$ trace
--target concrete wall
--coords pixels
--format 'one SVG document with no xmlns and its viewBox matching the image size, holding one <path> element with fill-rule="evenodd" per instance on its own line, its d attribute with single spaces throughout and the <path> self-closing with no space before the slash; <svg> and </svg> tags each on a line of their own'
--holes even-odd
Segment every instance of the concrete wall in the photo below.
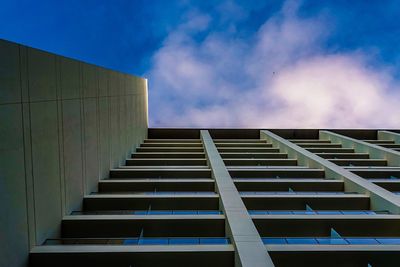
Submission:
<svg viewBox="0 0 400 267">
<path fill-rule="evenodd" d="M 109 169 L 124 163 L 124 160 L 147 135 L 147 83 L 145 79 L 117 72 L 13 43 L 0 40 L 0 227 L 0 266 L 26 266 L 29 249 L 34 245 L 41 244 L 45 239 L 59 236 L 61 218 L 74 210 L 80 210 L 83 195 L 97 190 L 97 180 L 108 177 Z"/>
</svg>

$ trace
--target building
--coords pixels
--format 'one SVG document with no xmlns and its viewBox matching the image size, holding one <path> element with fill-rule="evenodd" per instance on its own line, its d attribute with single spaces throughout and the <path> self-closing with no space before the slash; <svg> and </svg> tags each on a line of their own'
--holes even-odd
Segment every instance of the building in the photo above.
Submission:
<svg viewBox="0 0 400 267">
<path fill-rule="evenodd" d="M 400 258 L 400 169 L 400 130 L 276 129 L 147 129 L 147 81 L 143 79 L 5 41 L 0 41 L 0 148 L 0 199 L 2 214 L 0 221 L 0 266 L 159 266 L 373 266 L 396 266 Z"/>
</svg>

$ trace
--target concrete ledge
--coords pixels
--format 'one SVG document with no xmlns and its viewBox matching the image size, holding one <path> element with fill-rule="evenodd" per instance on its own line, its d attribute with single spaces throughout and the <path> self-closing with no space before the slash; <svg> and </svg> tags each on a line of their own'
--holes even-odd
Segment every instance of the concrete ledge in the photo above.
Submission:
<svg viewBox="0 0 400 267">
<path fill-rule="evenodd" d="M 164 179 L 118 179 L 104 180 L 100 181 L 98 187 L 98 191 L 103 193 L 106 192 L 112 192 L 147 191 L 214 191 L 214 180 L 210 178 L 211 179 L 169 179 Z"/>
<path fill-rule="evenodd" d="M 146 267 L 163 266 L 170 267 L 183 266 L 200 267 L 209 266 L 232 267 L 234 264 L 234 249 L 233 245 L 170 245 L 166 246 L 154 245 L 131 246 L 109 245 L 81 245 L 71 246 L 65 245 L 63 246 L 45 246 L 35 247 L 31 250 L 30 257 L 30 266 L 35 267 L 48 267 L 59 266 L 63 267 L 78 266 L 88 266 L 105 267 L 114 266 L 118 267 L 137 266 Z"/>
<path fill-rule="evenodd" d="M 158 139 L 152 138 L 154 139 L 146 139 L 145 138 L 144 143 L 178 143 L 201 143 L 201 139 Z"/>
<path fill-rule="evenodd" d="M 110 169 L 110 178 L 169 178 L 211 178 L 211 169 L 195 169 L 197 168 L 189 169 L 183 169 L 185 168 L 177 169 L 168 169 L 166 170 L 154 169 L 148 168 L 150 169 L 137 169 L 133 170 L 129 169 Z"/>
<path fill-rule="evenodd" d="M 285 167 L 279 168 L 252 168 L 242 169 L 231 167 L 227 167 L 230 174 L 234 179 L 237 178 L 278 178 L 276 179 L 285 178 L 325 178 L 325 173 L 324 169 L 318 168 L 312 169 L 314 168 L 299 167 L 301 168 L 283 168 Z"/>
<path fill-rule="evenodd" d="M 204 152 L 138 152 L 131 154 L 131 157 L 134 158 L 183 158 L 204 158 L 205 156 Z"/>
<path fill-rule="evenodd" d="M 148 252 L 152 253 L 161 252 L 175 252 L 179 251 L 186 252 L 192 252 L 215 251 L 234 251 L 234 245 L 228 244 L 226 245 L 131 245 L 133 246 L 125 245 L 75 245 L 71 246 L 65 245 L 56 245 L 36 246 L 31 249 L 30 253 L 102 253 L 125 252 Z"/>
</svg>

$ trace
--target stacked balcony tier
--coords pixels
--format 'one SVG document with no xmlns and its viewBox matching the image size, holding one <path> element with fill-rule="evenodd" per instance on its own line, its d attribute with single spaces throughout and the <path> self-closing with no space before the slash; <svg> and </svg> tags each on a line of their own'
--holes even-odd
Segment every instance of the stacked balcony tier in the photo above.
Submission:
<svg viewBox="0 0 400 267">
<path fill-rule="evenodd" d="M 215 184 L 206 160 L 202 143 L 199 139 L 177 140 L 145 140 L 133 155 L 126 160 L 126 164 L 110 170 L 109 179 L 99 181 L 98 191 L 84 197 L 83 202 L 83 209 L 63 218 L 61 238 L 49 240 L 31 253 L 31 266 L 68 266 L 85 263 L 91 266 L 207 266 L 234 266 L 234 250 L 225 232 L 225 217 L 219 206 L 219 196 L 215 191 Z"/>
<path fill-rule="evenodd" d="M 299 165 L 296 159 L 292 158 L 278 148 L 264 141 L 250 141 L 244 142 L 240 140 L 214 140 L 219 151 L 250 215 L 273 261 L 276 266 L 361 266 L 377 263 L 384 265 L 399 256 L 398 251 L 390 252 L 390 244 L 400 245 L 399 215 L 394 215 L 386 210 L 377 210 L 372 207 L 369 195 L 349 190 L 343 180 L 334 179 L 326 174 L 324 169 L 313 168 Z M 326 140 L 295 140 L 296 144 L 338 165 L 349 169 L 367 166 L 386 167 L 386 161 L 370 160 L 368 154 L 354 153 L 353 149 L 344 148 L 339 144 L 334 144 Z M 233 150 L 242 150 L 239 154 L 225 153 L 226 146 Z M 270 150 L 268 152 L 258 153 L 253 152 L 254 147 Z M 231 158 L 236 159 L 235 165 L 227 159 Z M 381 258 L 386 252 L 389 258 Z"/>
<path fill-rule="evenodd" d="M 391 149 L 395 151 L 400 152 L 400 144 L 395 142 L 394 140 L 363 140 L 363 141 L 376 145 L 386 148 Z"/>
<path fill-rule="evenodd" d="M 296 139 L 291 141 L 301 147 L 346 169 L 394 193 L 400 192 L 400 168 L 398 167 L 388 166 L 387 159 L 371 159 L 369 153 L 356 153 L 353 148 L 343 148 L 341 144 L 337 143 L 333 143 L 329 140 L 307 139 L 300 140 Z M 386 145 L 391 144 L 395 141 L 367 140 L 368 142 L 381 145 Z"/>
</svg>

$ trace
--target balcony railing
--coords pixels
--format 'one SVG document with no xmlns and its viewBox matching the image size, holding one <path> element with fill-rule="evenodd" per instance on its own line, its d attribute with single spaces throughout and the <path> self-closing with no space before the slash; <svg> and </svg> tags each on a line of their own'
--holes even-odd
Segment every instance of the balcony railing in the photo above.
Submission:
<svg viewBox="0 0 400 267">
<path fill-rule="evenodd" d="M 268 237 L 264 237 L 262 240 L 264 244 L 273 245 L 273 244 L 290 245 L 400 245 L 400 237 L 375 237 L 377 238 L 369 237 L 353 237 L 339 238 L 321 237 L 317 238 L 309 237 L 292 237 L 288 238 Z"/>
<path fill-rule="evenodd" d="M 122 192 L 119 191 L 115 192 L 108 192 L 105 194 L 125 194 L 144 195 L 216 195 L 216 193 L 211 191 L 132 191 Z M 93 192 L 92 195 L 103 194 L 105 193 L 103 193 Z"/>
<path fill-rule="evenodd" d="M 103 211 L 76 211 L 72 212 L 72 215 L 216 215 L 223 214 L 223 212 L 218 210 L 107 210 Z"/>
<path fill-rule="evenodd" d="M 107 239 L 103 238 L 76 238 L 54 239 L 47 239 L 43 245 L 221 245 L 230 244 L 229 238 L 221 237 L 204 237 L 200 238 L 192 237 L 172 237 L 168 238 L 158 237 L 143 237 L 139 238 L 111 238 Z"/>
<path fill-rule="evenodd" d="M 333 191 L 300 191 L 296 192 L 292 191 L 240 191 L 242 192 L 238 192 L 242 195 L 311 195 L 309 194 L 316 195 L 340 195 L 355 194 L 359 194 L 356 192 L 345 192 L 339 191 L 341 192 Z"/>
<path fill-rule="evenodd" d="M 311 211 L 305 210 L 250 210 L 247 212 L 251 215 L 370 215 L 391 214 L 387 211 L 382 211 L 360 210 L 315 210 Z"/>
</svg>

